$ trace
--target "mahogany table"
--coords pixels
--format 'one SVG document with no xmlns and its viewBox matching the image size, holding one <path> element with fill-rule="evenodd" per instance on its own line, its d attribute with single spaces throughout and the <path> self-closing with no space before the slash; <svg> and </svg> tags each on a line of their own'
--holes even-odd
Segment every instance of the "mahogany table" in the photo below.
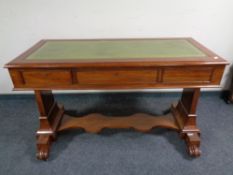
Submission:
<svg viewBox="0 0 233 175">
<path fill-rule="evenodd" d="M 39 120 L 40 125 L 37 134 L 37 158 L 45 161 L 48 157 L 51 144 L 55 139 L 58 132 L 68 129 L 81 128 L 88 132 L 97 133 L 104 128 L 133 128 L 139 131 L 146 132 L 156 127 L 162 127 L 172 129 L 178 132 L 187 144 L 188 151 L 191 156 L 200 156 L 200 131 L 196 124 L 196 110 L 201 87 L 219 87 L 222 75 L 227 62 L 226 61 L 191 38 L 162 38 L 158 39 L 119 39 L 97 40 L 43 40 L 39 42 L 27 51 L 9 63 L 4 66 L 9 69 L 10 75 L 14 85 L 14 90 L 34 90 L 36 99 L 40 115 Z M 53 97 L 52 90 L 63 90 L 74 89 L 85 90 L 89 89 L 93 90 L 132 89 L 153 89 L 156 88 L 183 88 L 182 96 L 178 103 L 172 104 L 170 113 L 163 116 L 157 117 L 146 114 L 138 113 L 131 116 L 119 117 L 108 117 L 101 114 L 94 113 L 81 117 L 73 117 L 65 114 L 63 106 L 57 104 Z"/>
</svg>

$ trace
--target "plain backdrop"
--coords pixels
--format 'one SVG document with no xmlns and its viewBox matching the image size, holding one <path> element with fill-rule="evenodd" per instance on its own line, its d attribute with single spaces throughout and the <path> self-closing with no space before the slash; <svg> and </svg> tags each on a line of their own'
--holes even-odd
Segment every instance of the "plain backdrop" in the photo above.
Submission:
<svg viewBox="0 0 233 175">
<path fill-rule="evenodd" d="M 4 64 L 17 56 L 41 39 L 54 38 L 118 38 L 163 37 L 192 37 L 232 63 L 233 59 L 233 0 L 136 0 L 0 0 L 0 94 L 5 94 L 12 93 L 12 84 L 9 76 L 7 70 L 3 68 Z M 222 82 L 222 88 L 227 88 L 229 84 L 230 75 L 228 66 Z"/>
</svg>

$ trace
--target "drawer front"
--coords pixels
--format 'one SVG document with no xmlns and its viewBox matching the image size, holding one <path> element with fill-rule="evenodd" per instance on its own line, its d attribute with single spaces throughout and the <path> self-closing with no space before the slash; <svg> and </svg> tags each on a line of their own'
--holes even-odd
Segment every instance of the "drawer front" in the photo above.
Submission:
<svg viewBox="0 0 233 175">
<path fill-rule="evenodd" d="M 27 70 L 22 72 L 22 76 L 24 80 L 24 82 L 26 86 L 39 87 L 58 86 L 70 85 L 72 82 L 70 71 L 62 70 L 42 70 L 44 71 L 38 70 Z"/>
<path fill-rule="evenodd" d="M 81 71 L 76 73 L 77 79 L 79 84 L 97 84 L 95 85 L 102 84 L 113 85 L 120 84 L 124 85 L 125 84 L 137 84 L 156 83 L 157 76 L 157 72 L 154 68 L 150 70 L 107 70 L 87 71 Z"/>
<path fill-rule="evenodd" d="M 213 68 L 211 67 L 180 67 L 178 68 L 166 68 L 163 73 L 162 81 L 165 83 L 210 83 L 213 71 Z"/>
<path fill-rule="evenodd" d="M 9 70 L 15 89 L 25 90 L 38 89 L 110 89 L 133 89 L 156 88 L 175 88 L 198 87 L 217 87 L 219 86 L 224 69 L 225 66 L 219 65 L 221 66 L 195 66 L 185 67 L 181 66 L 177 67 L 166 67 L 144 68 L 146 69 L 139 68 L 135 68 L 103 69 L 79 69 L 75 68 L 69 69 L 11 69 Z"/>
</svg>

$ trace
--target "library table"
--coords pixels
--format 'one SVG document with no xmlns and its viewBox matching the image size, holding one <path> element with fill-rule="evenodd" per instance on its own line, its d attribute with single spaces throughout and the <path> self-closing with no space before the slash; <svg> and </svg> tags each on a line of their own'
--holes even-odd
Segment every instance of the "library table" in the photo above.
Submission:
<svg viewBox="0 0 233 175">
<path fill-rule="evenodd" d="M 154 39 L 110 39 L 76 40 L 43 40 L 41 41 L 12 61 L 4 66 L 8 69 L 14 86 L 14 90 L 34 90 L 40 116 L 39 117 L 39 128 L 36 133 L 37 141 L 37 158 L 43 160 L 48 159 L 50 146 L 55 140 L 57 133 L 68 129 L 81 128 L 87 132 L 96 133 L 100 132 L 104 128 L 133 128 L 138 131 L 147 132 L 156 127 L 163 127 L 177 131 L 186 142 L 188 153 L 195 157 L 200 155 L 200 131 L 196 124 L 196 110 L 200 93 L 200 88 L 219 87 L 225 66 L 229 63 L 191 38 L 156 38 Z M 155 88 L 182 88 L 183 92 L 179 101 L 171 105 L 171 109 L 169 114 L 162 116 L 153 116 L 148 114 L 138 113 L 130 116 L 112 117 L 102 115 L 98 113 L 94 113 L 81 117 L 76 117 L 67 115 L 62 105 L 57 104 L 51 90 L 90 90 L 157 89 Z"/>
</svg>

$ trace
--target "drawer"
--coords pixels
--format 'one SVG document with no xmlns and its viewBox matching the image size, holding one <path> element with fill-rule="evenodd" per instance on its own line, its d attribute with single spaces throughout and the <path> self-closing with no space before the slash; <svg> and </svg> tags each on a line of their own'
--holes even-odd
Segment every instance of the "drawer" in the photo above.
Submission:
<svg viewBox="0 0 233 175">
<path fill-rule="evenodd" d="M 26 71 L 22 71 L 22 76 L 27 87 L 29 85 L 33 87 L 38 87 L 59 86 L 70 85 L 72 82 L 71 74 L 70 71 L 66 70 L 24 70 Z"/>
<path fill-rule="evenodd" d="M 163 73 L 163 75 L 162 82 L 167 83 L 210 83 L 213 71 L 213 68 L 211 67 L 181 67 L 177 68 L 166 68 Z"/>
<path fill-rule="evenodd" d="M 77 79 L 79 84 L 97 84 L 95 85 L 101 84 L 114 85 L 119 84 L 138 84 L 155 83 L 157 78 L 157 72 L 155 69 L 145 70 L 141 69 L 143 70 L 105 70 L 85 71 L 81 71 L 76 73 Z"/>
</svg>

